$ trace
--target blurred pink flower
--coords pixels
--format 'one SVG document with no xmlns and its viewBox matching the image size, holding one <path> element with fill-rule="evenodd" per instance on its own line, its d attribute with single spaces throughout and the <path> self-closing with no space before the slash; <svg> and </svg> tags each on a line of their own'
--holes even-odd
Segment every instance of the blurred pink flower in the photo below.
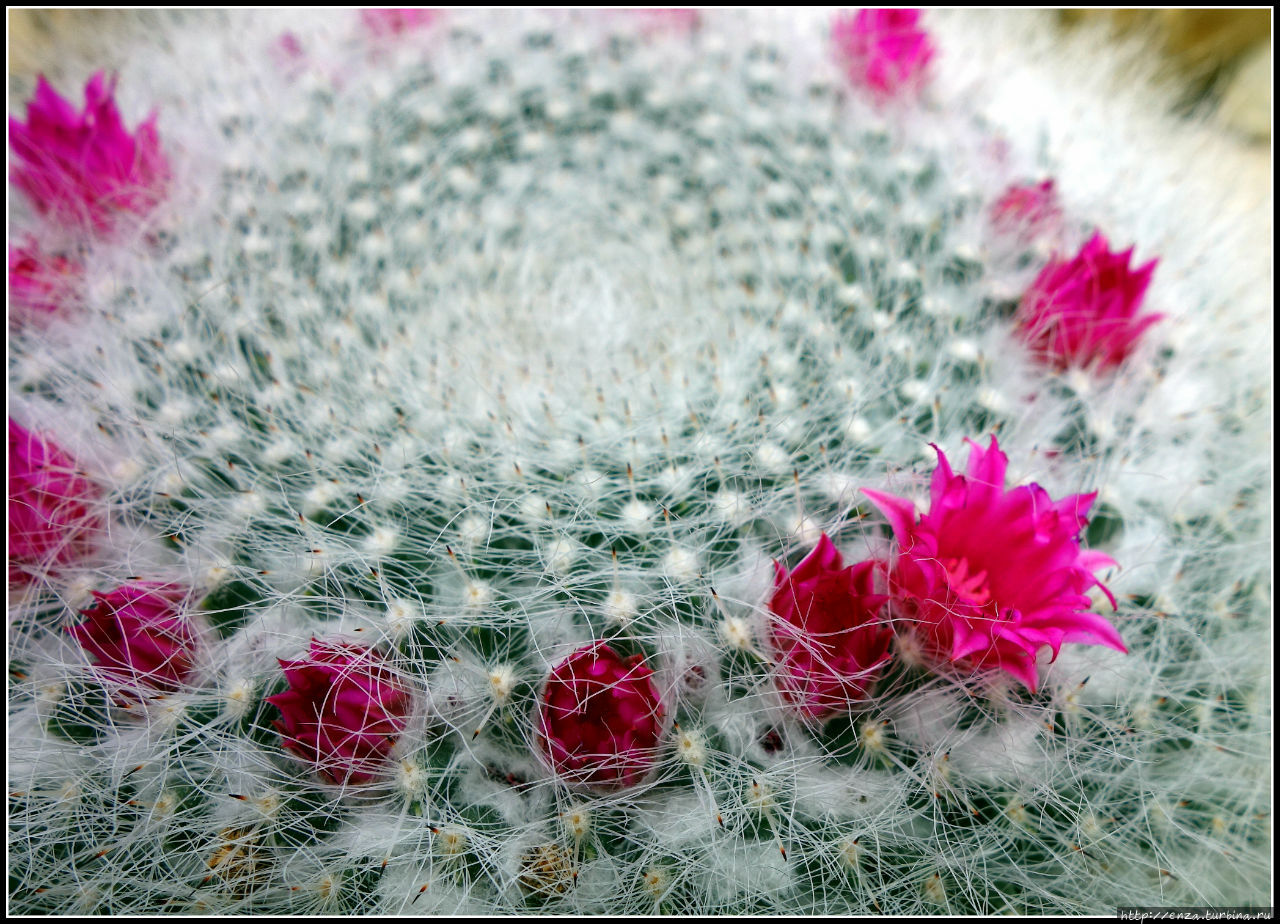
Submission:
<svg viewBox="0 0 1280 924">
<path fill-rule="evenodd" d="M 11 318 L 56 314 L 67 309 L 80 300 L 84 269 L 81 264 L 62 255 L 45 253 L 34 241 L 29 241 L 23 246 L 9 245 L 8 256 L 10 306 L 14 311 Z"/>
<path fill-rule="evenodd" d="M 986 451 L 971 441 L 966 475 L 955 475 L 941 450 L 932 480 L 930 512 L 917 518 L 916 506 L 908 499 L 863 489 L 892 525 L 898 548 L 888 572 L 893 617 L 912 630 L 933 656 L 972 669 L 1001 668 L 1034 690 L 1038 681 L 1036 658 L 1041 646 L 1049 646 L 1055 659 L 1063 642 L 1098 644 L 1127 652 L 1119 634 L 1106 618 L 1092 612 L 1088 589 L 1099 587 L 1115 607 L 1115 599 L 1092 572 L 1117 564 L 1107 554 L 1080 549 L 1079 537 L 1096 494 L 1071 495 L 1055 503 L 1037 483 L 1004 489 L 1007 460 L 993 435 Z"/>
<path fill-rule="evenodd" d="M 279 660 L 290 688 L 265 700 L 279 709 L 282 718 L 273 723 L 286 749 L 312 763 L 323 778 L 332 784 L 366 783 L 378 776 L 400 733 L 404 730 L 413 701 L 407 686 L 375 650 L 339 639 L 313 640 L 306 656 L 294 661 Z"/>
<path fill-rule="evenodd" d="M 102 494 L 96 485 L 77 471 L 73 459 L 57 445 L 9 420 L 8 428 L 9 472 L 8 528 L 9 548 L 9 578 L 12 583 L 29 579 L 28 569 L 42 571 L 73 562 L 87 555 L 92 547 L 92 535 L 102 527 L 102 518 L 97 506 Z"/>
<path fill-rule="evenodd" d="M 855 14 L 839 13 L 832 22 L 831 33 L 838 62 L 844 67 L 849 78 L 856 85 L 867 87 L 881 100 L 918 91 L 924 80 L 927 66 L 936 51 L 926 32 L 918 26 L 921 11 L 917 9 L 861 9 Z"/>
<path fill-rule="evenodd" d="M 990 212 L 991 224 L 1001 233 L 1033 236 L 1058 224 L 1063 217 L 1052 178 L 1039 183 L 1014 185 L 1009 187 L 993 205 Z"/>
<path fill-rule="evenodd" d="M 1165 316 L 1160 314 L 1138 314 L 1158 261 L 1154 260 L 1136 269 L 1129 268 L 1134 248 L 1112 254 L 1105 238 L 1097 231 L 1074 258 L 1067 261 L 1052 258 L 1023 296 L 1015 316 L 1016 332 L 1038 358 L 1060 370 L 1073 366 L 1095 366 L 1101 371 L 1120 365 L 1135 348 L 1145 330 Z"/>
<path fill-rule="evenodd" d="M 292 77 L 297 75 L 305 66 L 307 55 L 304 47 L 298 36 L 293 31 L 284 31 L 269 45 L 269 52 L 276 65 L 288 76 Z"/>
<path fill-rule="evenodd" d="M 866 697 L 866 691 L 890 656 L 888 648 L 893 632 L 877 615 L 888 597 L 872 592 L 875 562 L 867 561 L 844 568 L 841 555 L 824 532 L 814 550 L 791 573 L 775 561 L 775 590 L 768 607 L 776 618 L 770 623 L 768 638 L 778 668 L 777 682 L 785 697 L 803 714 L 821 719 L 845 711 Z"/>
<path fill-rule="evenodd" d="M 193 671 L 195 658 L 199 646 L 197 633 L 181 609 L 189 593 L 187 588 L 153 582 L 137 581 L 117 588 L 107 594 L 92 592 L 97 604 L 80 612 L 88 621 L 69 628 L 69 632 L 105 674 L 139 689 L 170 690 L 180 687 Z"/>
<path fill-rule="evenodd" d="M 623 660 L 602 641 L 579 648 L 553 669 L 542 694 L 538 723 L 539 745 L 557 773 L 567 781 L 607 789 L 622 789 L 642 781 L 655 764 L 665 712 L 640 654 Z"/>
<path fill-rule="evenodd" d="M 361 10 L 361 18 L 366 28 L 376 36 L 399 35 L 405 32 L 428 26 L 441 14 L 442 10 L 429 8 L 376 8 Z"/>
<path fill-rule="evenodd" d="M 650 32 L 665 30 L 688 32 L 699 27 L 702 17 L 697 9 L 687 8 L 638 8 L 628 11 L 639 19 L 643 30 Z"/>
<path fill-rule="evenodd" d="M 34 100 L 28 104 L 26 124 L 10 117 L 10 142 L 13 152 L 13 180 L 41 213 L 51 213 L 66 224 L 87 223 L 100 233 L 112 233 L 125 216 L 145 216 L 163 199 L 170 176 L 169 165 L 160 148 L 154 113 L 131 134 L 126 130 L 113 99 L 114 81 L 108 86 L 101 71 L 91 78 L 85 89 L 86 107 L 80 114 L 40 76 Z"/>
</svg>

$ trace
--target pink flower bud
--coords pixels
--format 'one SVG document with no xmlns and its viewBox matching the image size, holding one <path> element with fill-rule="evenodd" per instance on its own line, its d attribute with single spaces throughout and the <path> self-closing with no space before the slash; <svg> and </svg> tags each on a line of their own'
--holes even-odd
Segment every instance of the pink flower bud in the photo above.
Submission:
<svg viewBox="0 0 1280 924">
<path fill-rule="evenodd" d="M 916 9 L 861 9 L 855 15 L 839 14 L 832 23 L 831 34 L 837 58 L 854 84 L 868 88 L 880 100 L 918 91 L 924 81 L 926 67 L 936 51 L 926 32 L 918 27 L 921 10 Z"/>
<path fill-rule="evenodd" d="M 643 781 L 654 765 L 665 712 L 641 654 L 623 660 L 602 641 L 579 648 L 553 669 L 542 694 L 538 724 L 539 745 L 554 769 L 565 781 L 605 789 L 621 789 Z"/>
<path fill-rule="evenodd" d="M 803 715 L 824 718 L 846 711 L 866 696 L 867 689 L 890 657 L 888 648 L 893 633 L 877 614 L 888 597 L 872 592 L 875 562 L 869 561 L 843 568 L 842 557 L 825 533 L 813 551 L 790 573 L 775 561 L 775 590 L 768 607 L 773 615 L 767 636 L 777 667 L 776 681 L 785 698 Z"/>
<path fill-rule="evenodd" d="M 1001 233 L 1034 236 L 1057 225 L 1062 220 L 1062 212 L 1052 179 L 1047 179 L 1037 184 L 1026 184 L 1010 186 L 993 205 L 990 214 L 992 226 Z"/>
<path fill-rule="evenodd" d="M 306 657 L 292 661 L 279 660 L 290 689 L 265 700 L 278 708 L 282 718 L 273 723 L 286 749 L 312 763 L 322 777 L 332 784 L 365 783 L 380 775 L 413 706 L 410 689 L 374 649 L 337 639 L 313 640 Z"/>
<path fill-rule="evenodd" d="M 375 8 L 361 10 L 361 18 L 365 26 L 372 34 L 381 36 L 390 35 L 398 35 L 408 31 L 428 26 L 440 15 L 441 10 L 426 8 Z"/>
<path fill-rule="evenodd" d="M 291 77 L 296 76 L 303 68 L 307 59 L 306 51 L 299 37 L 293 31 L 284 31 L 270 45 L 268 50 L 274 63 L 287 75 Z"/>
<path fill-rule="evenodd" d="M 43 252 L 33 240 L 24 246 L 9 246 L 8 257 L 10 306 L 13 312 L 12 318 L 22 317 L 33 318 L 52 315 L 70 308 L 80 300 L 84 266 L 61 255 L 53 255 Z"/>
<path fill-rule="evenodd" d="M 103 673 L 136 689 L 171 690 L 180 687 L 192 673 L 199 644 L 197 632 L 183 612 L 183 604 L 190 594 L 185 587 L 141 581 L 119 587 L 107 594 L 92 592 L 97 604 L 80 612 L 88 621 L 67 629 Z"/>
<path fill-rule="evenodd" d="M 1115 599 L 1092 572 L 1117 564 L 1103 553 L 1082 550 L 1078 538 L 1096 494 L 1071 495 L 1055 503 L 1037 483 L 1004 490 L 1007 459 L 993 435 L 986 451 L 971 441 L 966 475 L 955 475 L 942 451 L 932 479 L 930 511 L 919 518 L 912 500 L 864 489 L 865 493 L 888 519 L 897 540 L 896 558 L 888 570 L 894 620 L 917 635 L 930 655 L 969 669 L 1001 668 L 1034 690 L 1038 680 L 1036 660 L 1040 648 L 1049 646 L 1055 659 L 1063 642 L 1098 644 L 1127 652 L 1119 634 L 1105 617 L 1091 612 L 1092 602 L 1086 591 L 1098 586 L 1115 607 Z"/>
<path fill-rule="evenodd" d="M 1073 366 L 1082 367 L 1094 365 L 1102 371 L 1119 365 L 1132 353 L 1145 330 L 1164 317 L 1160 314 L 1138 314 L 1158 261 L 1154 260 L 1136 269 L 1130 269 L 1133 247 L 1121 253 L 1111 253 L 1106 239 L 1096 231 L 1077 256 L 1067 262 L 1053 258 L 1024 294 L 1014 318 L 1018 334 L 1038 358 L 1060 370 Z"/>
<path fill-rule="evenodd" d="M 91 78 L 85 90 L 85 112 L 79 113 L 41 77 L 33 101 L 28 104 L 26 124 L 10 117 L 10 142 L 13 152 L 13 180 L 41 213 L 50 213 L 67 224 L 87 223 L 100 233 L 111 233 L 125 215 L 145 216 L 163 199 L 170 174 L 168 163 L 160 149 L 154 113 L 131 134 L 126 130 L 113 99 L 114 81 L 108 86 L 101 71 Z"/>
<path fill-rule="evenodd" d="M 83 558 L 92 549 L 92 535 L 102 527 L 102 516 L 95 508 L 100 496 L 99 488 L 77 471 L 74 461 L 56 444 L 29 431 L 9 420 L 9 500 L 8 504 L 9 580 L 13 582 L 27 580 L 28 570 L 47 571 Z"/>
</svg>

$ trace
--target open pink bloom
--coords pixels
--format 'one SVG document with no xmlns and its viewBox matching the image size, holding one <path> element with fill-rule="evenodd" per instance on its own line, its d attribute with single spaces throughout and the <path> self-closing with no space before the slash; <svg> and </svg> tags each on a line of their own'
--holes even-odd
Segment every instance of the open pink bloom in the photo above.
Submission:
<svg viewBox="0 0 1280 924">
<path fill-rule="evenodd" d="M 1039 183 L 1015 185 L 1009 187 L 993 205 L 990 214 L 992 225 L 999 231 L 1010 234 L 1019 233 L 1032 236 L 1060 222 L 1062 213 L 1052 179 L 1047 179 Z"/>
<path fill-rule="evenodd" d="M 361 10 L 361 18 L 366 28 L 375 35 L 398 35 L 405 32 L 430 25 L 440 14 L 441 10 L 428 8 L 376 8 Z"/>
<path fill-rule="evenodd" d="M 170 175 L 169 166 L 160 148 L 154 113 L 131 134 L 126 130 L 113 100 L 114 82 L 108 86 L 101 71 L 91 78 L 85 89 L 86 107 L 80 114 L 40 76 L 34 100 L 28 106 L 26 124 L 10 117 L 10 141 L 13 151 L 13 179 L 41 213 L 51 213 L 67 223 L 88 222 L 99 232 L 110 233 L 124 215 L 145 216 L 163 199 Z"/>
<path fill-rule="evenodd" d="M 778 666 L 777 683 L 787 699 L 803 714 L 821 719 L 845 711 L 865 697 L 867 689 L 890 656 L 888 647 L 893 633 L 877 614 L 888 598 L 872 592 L 875 562 L 867 561 L 843 568 L 842 556 L 824 533 L 814 550 L 791 572 L 775 561 L 775 590 L 768 607 L 776 618 L 770 622 L 768 640 Z"/>
<path fill-rule="evenodd" d="M 312 638 L 307 656 L 293 661 L 279 660 L 290 688 L 265 700 L 280 709 L 281 719 L 273 722 L 285 748 L 313 764 L 321 776 L 333 784 L 367 783 L 381 773 L 412 708 L 412 698 L 408 688 L 375 650 L 339 639 L 317 640 Z"/>
<path fill-rule="evenodd" d="M 870 88 L 881 100 L 918 90 L 924 79 L 926 67 L 936 51 L 926 32 L 918 27 L 921 10 L 915 9 L 861 9 L 854 15 L 840 14 L 832 21 L 831 34 L 837 58 L 853 83 Z"/>
<path fill-rule="evenodd" d="M 92 535 L 102 526 L 102 518 L 96 508 L 100 497 L 99 487 L 77 471 L 73 459 L 57 445 L 10 420 L 8 425 L 9 473 L 8 527 L 9 549 L 9 580 L 19 583 L 28 577 L 25 569 L 44 570 L 71 563 L 87 555 L 92 547 Z"/>
<path fill-rule="evenodd" d="M 1118 253 L 1111 253 L 1106 238 L 1096 231 L 1077 256 L 1067 261 L 1052 259 L 1024 294 L 1014 318 L 1018 335 L 1039 358 L 1059 369 L 1095 365 L 1102 370 L 1118 366 L 1130 355 L 1145 330 L 1165 316 L 1158 314 L 1138 315 L 1158 260 L 1154 260 L 1136 269 L 1129 268 L 1134 248 Z"/>
<path fill-rule="evenodd" d="M 602 641 L 579 648 L 553 669 L 542 694 L 538 723 L 539 745 L 557 773 L 568 782 L 608 789 L 621 789 L 642 781 L 655 764 L 659 739 L 663 729 L 664 710 L 640 654 L 623 660 Z"/>
<path fill-rule="evenodd" d="M 181 610 L 189 589 L 180 586 L 141 581 L 119 587 L 107 594 L 92 592 L 97 604 L 80 612 L 88 620 L 67 630 L 105 674 L 139 689 L 169 690 L 179 688 L 192 672 L 198 645 L 198 635 Z"/>
<path fill-rule="evenodd" d="M 9 245 L 8 257 L 10 306 L 15 310 L 15 317 L 22 315 L 53 315 L 77 302 L 80 297 L 84 269 L 82 265 L 62 255 L 44 253 L 36 243 L 30 241 L 24 246 Z"/>
<path fill-rule="evenodd" d="M 888 573 L 894 618 L 910 626 L 932 655 L 971 668 L 1002 668 L 1034 691 L 1037 684 L 1036 658 L 1041 646 L 1049 646 L 1055 659 L 1064 641 L 1103 645 L 1127 652 L 1117 630 L 1103 616 L 1090 612 L 1089 588 L 1099 587 L 1115 607 L 1115 599 L 1092 572 L 1116 565 L 1105 553 L 1081 550 L 1078 538 L 1096 494 L 1071 495 L 1055 503 L 1037 483 L 1004 490 L 1007 460 L 993 435 L 987 451 L 971 441 L 966 475 L 955 475 L 941 450 L 931 486 L 931 507 L 920 519 L 911 500 L 863 489 L 890 522 L 899 548 Z"/>
</svg>

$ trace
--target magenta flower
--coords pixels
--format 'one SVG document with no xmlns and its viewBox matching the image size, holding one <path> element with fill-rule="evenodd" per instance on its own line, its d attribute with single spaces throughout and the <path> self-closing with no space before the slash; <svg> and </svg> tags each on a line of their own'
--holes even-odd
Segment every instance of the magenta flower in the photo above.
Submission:
<svg viewBox="0 0 1280 924">
<path fill-rule="evenodd" d="M 1023 296 L 1015 316 L 1016 332 L 1039 359 L 1061 370 L 1071 366 L 1094 366 L 1103 370 L 1119 366 L 1135 348 L 1144 331 L 1165 316 L 1159 314 L 1137 315 L 1158 261 L 1154 260 L 1136 269 L 1130 269 L 1133 247 L 1121 253 L 1111 253 L 1106 239 L 1096 231 L 1077 256 L 1068 261 L 1052 258 Z"/>
<path fill-rule="evenodd" d="M 1009 234 L 1018 233 L 1033 236 L 1052 227 L 1061 221 L 1062 213 L 1052 178 L 1039 183 L 1015 185 L 1009 187 L 993 205 L 990 212 L 991 224 L 1000 232 Z"/>
<path fill-rule="evenodd" d="M 892 631 L 877 615 L 888 597 L 872 592 L 875 562 L 867 561 L 844 568 L 841 555 L 824 532 L 814 550 L 790 573 L 775 561 L 775 590 L 768 607 L 776 618 L 770 622 L 768 640 L 778 667 L 777 682 L 785 697 L 804 715 L 822 719 L 850 709 L 853 704 L 865 698 L 866 691 L 888 659 Z"/>
<path fill-rule="evenodd" d="M 1116 629 L 1104 617 L 1090 612 L 1089 588 L 1099 587 L 1115 607 L 1115 598 L 1092 572 L 1116 564 L 1107 554 L 1080 549 L 1079 536 L 1096 494 L 1071 495 L 1055 503 L 1037 483 L 1004 490 L 1007 459 L 993 435 L 986 451 L 971 441 L 966 475 L 954 475 L 942 451 L 932 479 L 930 512 L 919 517 L 911 500 L 863 489 L 892 525 L 899 549 L 888 573 L 894 618 L 911 627 L 932 655 L 970 669 L 1001 668 L 1034 690 L 1037 684 L 1036 658 L 1041 646 L 1049 646 L 1055 659 L 1063 642 L 1105 645 L 1122 652 L 1127 651 Z"/>
<path fill-rule="evenodd" d="M 44 253 L 34 241 L 29 241 L 25 246 L 10 245 L 8 251 L 9 286 L 10 306 L 15 311 L 14 316 L 49 316 L 69 307 L 80 300 L 84 269 L 81 264 L 61 255 Z"/>
<path fill-rule="evenodd" d="M 845 13 L 839 14 L 832 22 L 831 34 L 837 58 L 853 83 L 869 88 L 881 100 L 918 90 L 924 79 L 926 67 L 936 51 L 927 33 L 918 27 L 921 10 L 915 9 L 861 9 L 853 17 Z"/>
<path fill-rule="evenodd" d="M 68 632 L 94 660 L 104 674 L 138 689 L 171 690 L 180 687 L 193 671 L 199 645 L 197 633 L 181 609 L 189 593 L 185 587 L 140 581 L 119 587 L 107 594 L 92 592 L 97 604 L 80 612 L 88 621 L 69 628 Z"/>
<path fill-rule="evenodd" d="M 10 420 L 8 441 L 9 459 L 8 537 L 9 541 L 9 578 L 12 583 L 27 579 L 25 568 L 43 570 L 70 563 L 83 557 L 91 550 L 93 534 L 102 526 L 101 516 L 96 507 L 100 499 L 99 487 L 77 471 L 72 458 L 57 445 Z"/>
<path fill-rule="evenodd" d="M 376 8 L 361 10 L 361 18 L 365 26 L 372 34 L 381 36 L 392 35 L 399 35 L 405 32 L 430 25 L 440 14 L 441 10 L 426 8 Z"/>
<path fill-rule="evenodd" d="M 564 780 L 604 789 L 622 789 L 642 781 L 654 765 L 665 712 L 640 654 L 623 660 L 602 641 L 579 648 L 553 669 L 542 694 L 538 724 L 539 746 L 557 772 Z"/>
<path fill-rule="evenodd" d="M 66 223 L 88 222 L 99 232 L 110 233 L 125 215 L 145 216 L 163 199 L 170 174 L 169 165 L 160 149 L 154 113 L 131 134 L 126 130 L 113 100 L 114 80 L 108 86 L 101 71 L 91 78 L 85 89 L 86 107 L 80 114 L 40 76 L 35 97 L 28 107 L 26 124 L 10 117 L 10 142 L 14 155 L 13 179 L 41 213 L 51 213 Z"/>
<path fill-rule="evenodd" d="M 282 737 L 283 747 L 313 764 L 321 776 L 332 784 L 365 783 L 380 775 L 413 706 L 409 688 L 374 649 L 337 639 L 319 641 L 312 638 L 307 656 L 295 661 L 279 660 L 290 689 L 269 697 L 265 700 L 278 708 L 282 718 L 272 723 Z"/>
</svg>

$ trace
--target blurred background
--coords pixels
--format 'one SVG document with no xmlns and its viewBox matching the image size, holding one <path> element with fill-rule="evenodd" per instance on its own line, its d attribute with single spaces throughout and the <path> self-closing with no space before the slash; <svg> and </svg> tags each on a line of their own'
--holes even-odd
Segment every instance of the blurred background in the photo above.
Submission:
<svg viewBox="0 0 1280 924">
<path fill-rule="evenodd" d="M 1267 145 L 1271 131 L 1272 42 L 1270 9 L 1091 10 L 1069 9 L 1058 12 L 1062 29 L 1073 29 L 1085 25 L 1100 25 L 1117 40 L 1137 35 L 1149 39 L 1151 53 L 1163 57 L 1171 78 L 1184 82 L 1184 104 L 1190 113 L 1210 106 L 1225 129 L 1239 133 L 1245 139 Z"/>
<path fill-rule="evenodd" d="M 1272 14 L 1269 8 L 1247 9 L 1121 9 L 1103 10 L 1063 9 L 1055 15 L 1063 31 L 1092 30 L 1100 42 L 1142 45 L 1142 53 L 1158 60 L 1161 77 L 1177 86 L 1177 114 L 1187 117 L 1208 117 L 1245 149 L 1256 152 L 1260 169 L 1251 172 L 1249 182 L 1261 185 L 1259 196 L 1270 196 L 1270 154 L 1272 70 Z M 149 26 L 160 17 L 170 20 L 181 12 L 154 10 L 9 9 L 9 98 L 11 111 L 28 97 L 36 74 L 43 73 L 56 84 L 65 67 L 72 66 L 79 80 L 88 61 L 96 67 L 121 68 L 130 39 L 145 40 Z"/>
</svg>

